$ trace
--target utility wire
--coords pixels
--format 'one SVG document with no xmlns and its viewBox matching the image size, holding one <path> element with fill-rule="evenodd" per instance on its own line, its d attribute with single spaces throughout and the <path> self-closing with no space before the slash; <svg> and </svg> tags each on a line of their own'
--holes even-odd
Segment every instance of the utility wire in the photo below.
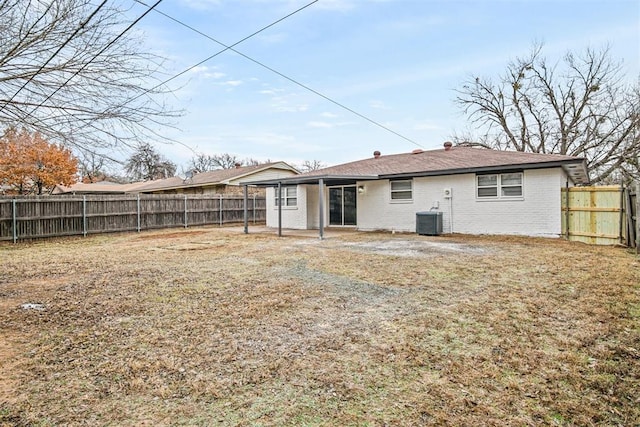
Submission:
<svg viewBox="0 0 640 427">
<path fill-rule="evenodd" d="M 39 74 L 43 71 L 43 70 L 60 52 L 87 24 L 99 11 L 102 7 L 106 4 L 107 0 L 103 0 L 103 1 L 72 34 L 65 41 L 49 58 L 45 63 L 41 65 L 37 71 L 29 77 L 29 78 L 14 94 L 7 102 L 6 100 L 1 108 L 0 106 L 0 112 L 10 103 L 11 103 L 16 96 Z M 29 115 L 25 116 L 28 117 L 33 111 Z"/>
<path fill-rule="evenodd" d="M 37 25 L 47 14 L 55 2 L 50 1 L 46 9 L 40 16 L 31 26 L 26 32 L 24 37 L 16 43 L 14 47 L 8 52 L 6 54 L 3 58 L 0 59 L 0 63 L 4 63 L 6 59 L 11 57 L 20 47 L 21 43 L 25 41 L 25 38 L 29 36 L 33 30 Z"/>
<path fill-rule="evenodd" d="M 179 77 L 210 60 L 229 50 L 234 51 L 233 47 L 238 45 L 271 27 L 279 23 L 318 2 L 320 0 L 315 0 L 264 27 L 245 37 L 229 46 L 224 44 L 188 25 L 159 10 L 154 11 L 189 29 L 219 44 L 225 48 L 223 49 L 205 59 L 190 67 L 173 76 L 150 89 L 147 90 L 125 102 L 125 104 L 139 98 L 140 97 L 149 92 L 154 90 Z M 135 1 L 148 7 L 142 0 L 136 0 Z"/>
<path fill-rule="evenodd" d="M 291 14 L 231 45 L 227 45 L 195 28 L 159 10 L 154 11 L 200 35 L 224 47 L 224 49 L 193 66 L 172 77 L 159 85 L 149 90 L 152 90 L 180 76 L 196 67 L 229 50 L 260 66 L 330 102 L 339 107 L 413 144 L 424 149 L 424 146 L 409 138 L 370 118 L 316 90 L 253 58 L 233 48 L 234 47 L 262 31 L 305 8 L 316 2 L 317 0 L 299 9 Z M 140 0 L 134 0 L 142 4 L 146 4 Z M 137 97 L 144 95 L 147 91 Z"/>
<path fill-rule="evenodd" d="M 151 6 L 141 3 L 148 8 L 145 12 L 128 26 L 117 36 L 72 75 L 59 87 L 31 110 L 23 119 L 25 119 L 33 115 L 33 113 L 65 86 L 76 76 L 110 47 L 160 3 L 164 0 L 159 0 Z M 33 79 L 60 51 L 80 30 L 84 28 L 89 21 L 106 4 L 107 0 L 104 0 L 99 6 L 64 43 L 38 71 L 16 92 L 12 98 L 3 105 L 0 111 Z M 37 23 L 42 19 L 53 4 L 51 1 L 44 13 L 29 30 L 34 28 Z M 121 162 L 103 154 L 87 150 L 94 154 L 99 155 L 120 164 Z M 42 122 L 40 119 L 36 118 L 37 121 Z M 185 145 L 189 149 L 192 151 L 194 150 Z M 90 126 L 94 127 L 91 123 Z"/>
<path fill-rule="evenodd" d="M 319 1 L 320 0 L 315 0 L 281 18 L 262 28 L 247 36 L 230 46 L 226 46 L 221 43 L 217 42 L 226 48 L 222 50 L 179 73 L 151 88 L 146 90 L 139 94 L 123 102 L 120 106 L 121 107 L 160 87 L 193 69 L 239 44 L 292 16 Z M 187 25 L 156 9 L 155 6 L 163 0 L 160 0 L 151 7 L 142 1 L 138 0 L 134 0 L 150 9 L 145 14 L 153 10 L 158 13 L 206 37 L 210 38 L 205 34 Z M 195 150 L 183 143 L 177 142 L 182 145 L 194 153 L 195 153 Z"/>
<path fill-rule="evenodd" d="M 39 108 L 72 80 L 76 76 L 86 68 L 91 63 L 109 48 L 127 32 L 149 13 L 159 4 L 164 0 L 158 0 L 150 7 L 145 5 L 148 9 L 128 26 L 123 31 L 104 47 L 80 68 L 73 73 L 66 81 L 47 97 L 38 105 L 33 108 L 33 109 L 26 117 L 30 116 Z M 106 0 L 102 3 L 106 3 Z"/>
</svg>

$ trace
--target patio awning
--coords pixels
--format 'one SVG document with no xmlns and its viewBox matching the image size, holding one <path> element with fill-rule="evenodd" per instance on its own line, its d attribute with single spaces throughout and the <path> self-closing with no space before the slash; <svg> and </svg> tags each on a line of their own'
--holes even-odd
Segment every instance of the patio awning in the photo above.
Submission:
<svg viewBox="0 0 640 427">
<path fill-rule="evenodd" d="M 324 234 L 324 187 L 327 185 L 354 185 L 359 181 L 376 180 L 380 178 L 376 175 L 314 175 L 310 176 L 294 176 L 290 177 L 255 181 L 241 182 L 244 188 L 245 205 L 244 220 L 245 227 L 244 228 L 245 233 L 248 233 L 248 213 L 246 208 L 247 192 L 248 186 L 267 187 L 276 187 L 279 189 L 284 186 L 293 185 L 302 185 L 307 184 L 314 185 L 318 185 L 319 197 L 319 238 L 322 239 Z M 282 203 L 278 204 L 278 236 L 282 236 Z"/>
<path fill-rule="evenodd" d="M 294 176 L 282 178 L 263 180 L 241 182 L 240 185 L 248 185 L 260 187 L 276 187 L 280 185 L 318 184 L 321 180 L 326 185 L 345 185 L 354 184 L 358 181 L 373 180 L 379 179 L 379 175 L 312 175 L 310 176 Z"/>
</svg>

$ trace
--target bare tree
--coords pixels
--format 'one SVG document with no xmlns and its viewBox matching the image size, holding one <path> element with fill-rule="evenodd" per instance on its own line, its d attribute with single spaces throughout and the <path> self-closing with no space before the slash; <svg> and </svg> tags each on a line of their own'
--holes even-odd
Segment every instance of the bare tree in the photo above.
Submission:
<svg viewBox="0 0 640 427">
<path fill-rule="evenodd" d="M 209 155 L 200 153 L 190 159 L 187 165 L 187 170 L 192 173 L 199 173 L 221 169 L 231 169 L 239 166 L 253 166 L 265 163 L 252 158 L 248 158 L 241 160 L 235 155 L 225 153 L 214 155 Z M 268 164 L 269 160 L 266 161 Z"/>
<path fill-rule="evenodd" d="M 152 144 L 146 143 L 142 143 L 137 146 L 135 151 L 126 163 L 124 168 L 126 173 L 129 178 L 135 181 L 143 181 L 167 178 L 174 176 L 177 168 L 175 164 L 165 158 L 153 148 Z"/>
<path fill-rule="evenodd" d="M 187 170 L 193 173 L 201 173 L 216 170 L 221 168 L 215 156 L 214 156 L 201 153 L 196 155 L 190 159 L 187 165 Z"/>
<path fill-rule="evenodd" d="M 305 160 L 301 166 L 299 167 L 300 171 L 304 172 L 308 172 L 317 170 L 326 167 L 326 165 L 322 162 L 318 160 Z"/>
<path fill-rule="evenodd" d="M 220 169 L 230 169 L 234 168 L 238 164 L 242 164 L 242 162 L 237 156 L 226 153 L 221 154 L 212 156 L 215 160 Z"/>
<path fill-rule="evenodd" d="M 158 130 L 177 114 L 166 107 L 158 97 L 166 90 L 158 85 L 162 60 L 146 50 L 133 30 L 125 31 L 131 20 L 127 21 L 121 11 L 105 2 L 99 5 L 89 0 L 52 0 L 46 1 L 0 0 L 0 119 L 0 125 L 19 125 L 40 133 L 49 140 L 81 148 L 107 148 L 124 144 L 132 146 L 151 137 L 155 139 L 162 138 Z"/>
<path fill-rule="evenodd" d="M 116 181 L 117 179 L 110 171 L 111 167 L 115 166 L 115 161 L 107 157 L 100 155 L 93 151 L 81 150 L 77 150 L 78 168 L 81 182 L 86 183 L 93 183 L 106 180 Z"/>
<path fill-rule="evenodd" d="M 268 159 L 265 161 L 261 161 L 251 158 L 246 158 L 240 163 L 244 166 L 255 166 L 260 165 L 266 163 L 270 163 L 270 160 Z"/>
<path fill-rule="evenodd" d="M 611 59 L 608 47 L 601 50 L 588 49 L 582 54 L 567 53 L 561 64 L 549 65 L 541 53 L 542 46 L 536 44 L 528 58 L 519 58 L 508 64 L 506 72 L 497 82 L 488 78 L 469 78 L 457 92 L 456 102 L 483 134 L 477 138 L 481 145 L 499 149 L 544 153 L 555 153 L 586 157 L 593 182 L 600 183 L 619 176 L 629 179 L 640 177 L 637 163 L 640 152 L 640 85 L 625 85 L 620 64 Z"/>
</svg>

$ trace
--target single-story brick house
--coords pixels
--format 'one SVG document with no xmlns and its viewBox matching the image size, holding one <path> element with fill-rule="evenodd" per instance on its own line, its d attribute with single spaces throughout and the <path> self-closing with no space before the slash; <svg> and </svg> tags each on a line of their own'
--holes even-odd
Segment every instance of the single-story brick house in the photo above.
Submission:
<svg viewBox="0 0 640 427">
<path fill-rule="evenodd" d="M 585 159 L 563 155 L 500 151 L 445 143 L 445 148 L 427 151 L 419 150 L 404 154 L 382 155 L 376 151 L 371 158 L 338 165 L 286 178 L 244 183 L 267 187 L 267 226 L 294 229 L 319 229 L 321 238 L 325 224 L 331 227 L 353 227 L 359 230 L 384 230 L 416 233 L 417 213 L 441 212 L 442 233 L 489 234 L 508 234 L 552 237 L 561 235 L 561 187 L 588 184 L 589 180 Z M 276 198 L 279 187 L 282 197 Z"/>
<path fill-rule="evenodd" d="M 246 166 L 238 165 L 234 168 L 217 170 L 194 174 L 188 177 L 174 177 L 163 179 L 123 184 L 108 182 L 100 182 L 87 184 L 83 183 L 78 183 L 68 187 L 59 185 L 54 188 L 53 194 L 209 194 L 242 195 L 243 190 L 239 182 L 249 180 L 279 179 L 299 174 L 299 171 L 285 162 L 280 161 L 256 165 Z M 263 190 L 255 189 L 251 194 L 261 194 Z"/>
</svg>

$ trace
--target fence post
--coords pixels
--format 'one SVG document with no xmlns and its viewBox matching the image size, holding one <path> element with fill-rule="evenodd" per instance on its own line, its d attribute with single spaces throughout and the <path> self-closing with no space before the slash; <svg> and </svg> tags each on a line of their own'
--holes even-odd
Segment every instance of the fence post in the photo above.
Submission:
<svg viewBox="0 0 640 427">
<path fill-rule="evenodd" d="M 253 223 L 255 226 L 256 220 L 256 194 L 254 194 L 253 199 Z"/>
<path fill-rule="evenodd" d="M 141 211 L 140 196 L 138 193 L 137 198 L 137 232 L 140 232 L 141 230 Z"/>
<path fill-rule="evenodd" d="M 86 237 L 87 233 L 87 221 L 86 202 L 86 195 L 84 195 L 83 198 L 83 237 Z"/>
<path fill-rule="evenodd" d="M 640 181 L 637 181 L 636 184 L 636 254 L 640 254 Z"/>
<path fill-rule="evenodd" d="M 565 190 L 565 236 L 567 240 L 570 240 L 570 206 L 569 183 L 566 179 Z"/>
<path fill-rule="evenodd" d="M 17 201 L 16 199 L 12 199 L 12 218 L 13 238 L 14 245 L 17 241 Z"/>
<path fill-rule="evenodd" d="M 220 193 L 219 198 L 219 226 L 222 226 L 223 224 L 223 197 Z"/>
<path fill-rule="evenodd" d="M 620 207 L 619 224 L 619 243 L 629 247 L 629 237 L 625 231 L 624 217 L 626 213 L 625 210 L 625 202 L 626 194 L 627 190 L 624 185 L 624 182 L 620 182 L 620 202 L 619 209 Z"/>
<path fill-rule="evenodd" d="M 188 219 L 187 200 L 187 195 L 185 195 L 184 198 L 184 228 L 187 228 L 188 226 Z"/>
</svg>

